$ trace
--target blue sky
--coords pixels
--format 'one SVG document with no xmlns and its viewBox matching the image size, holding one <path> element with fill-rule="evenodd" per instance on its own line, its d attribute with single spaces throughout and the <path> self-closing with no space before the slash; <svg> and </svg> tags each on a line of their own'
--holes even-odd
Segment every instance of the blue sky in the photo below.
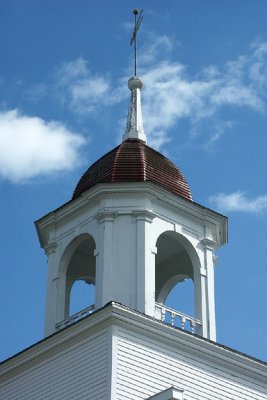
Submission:
<svg viewBox="0 0 267 400">
<path fill-rule="evenodd" d="M 267 4 L 265 0 L 231 0 L 140 1 L 38 0 L 10 0 L 0 5 L 0 141 L 1 243 L 0 262 L 2 279 L 0 284 L 1 306 L 0 357 L 4 359 L 41 339 L 43 335 L 47 259 L 39 245 L 33 222 L 69 200 L 79 178 L 88 165 L 119 143 L 125 126 L 129 97 L 126 81 L 133 73 L 132 49 L 129 44 L 133 23 L 132 8 L 144 8 L 144 19 L 140 30 L 139 63 L 138 72 L 145 84 L 142 91 L 144 126 L 149 145 L 158 149 L 178 165 L 187 178 L 195 201 L 229 216 L 229 244 L 218 251 L 219 261 L 216 267 L 216 299 L 218 342 L 267 361 L 267 293 L 266 289 L 267 275 L 266 248 L 267 226 Z"/>
</svg>

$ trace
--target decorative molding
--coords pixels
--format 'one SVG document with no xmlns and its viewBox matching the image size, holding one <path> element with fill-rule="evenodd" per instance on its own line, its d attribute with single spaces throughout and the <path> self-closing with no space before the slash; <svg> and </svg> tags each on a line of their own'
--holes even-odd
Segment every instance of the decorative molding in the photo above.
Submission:
<svg viewBox="0 0 267 400">
<path fill-rule="evenodd" d="M 217 242 L 211 237 L 206 237 L 201 240 L 201 242 L 205 247 L 206 249 L 213 250 L 218 247 L 217 244 Z"/>
<path fill-rule="evenodd" d="M 58 248 L 58 243 L 56 242 L 51 242 L 44 246 L 45 253 L 48 257 L 49 256 L 53 253 L 55 253 L 57 246 Z"/>
<path fill-rule="evenodd" d="M 147 210 L 136 210 L 132 212 L 132 214 L 136 219 L 138 221 L 145 221 L 151 223 L 153 222 L 153 220 L 157 215 L 151 211 Z"/>
<path fill-rule="evenodd" d="M 168 208 L 178 209 L 182 212 L 202 222 L 206 221 L 216 225 L 218 233 L 218 245 L 224 245 L 227 241 L 227 218 L 220 214 L 196 203 L 184 199 L 171 193 L 151 182 L 131 182 L 125 183 L 105 183 L 95 185 L 78 198 L 70 201 L 36 221 L 35 223 L 41 245 L 46 242 L 46 231 L 56 224 L 60 224 L 65 220 L 80 212 L 87 209 L 94 203 L 98 205 L 101 199 L 109 198 L 114 195 L 118 196 L 127 194 L 130 196 L 141 197 L 151 196 L 151 199 L 163 201 Z M 157 213 L 159 217 L 161 216 Z M 175 223 L 176 221 L 171 221 Z"/>
<path fill-rule="evenodd" d="M 206 269 L 202 268 L 200 268 L 200 274 L 201 276 L 205 276 L 206 277 L 207 276 L 207 272 Z"/>
<path fill-rule="evenodd" d="M 197 230 L 185 225 L 182 225 L 181 228 L 181 233 L 186 233 L 198 239 L 202 236 L 201 232 L 197 231 Z"/>
<path fill-rule="evenodd" d="M 100 223 L 107 222 L 114 222 L 114 220 L 117 216 L 117 213 L 113 211 L 107 210 L 102 210 L 95 216 L 96 220 Z"/>
</svg>

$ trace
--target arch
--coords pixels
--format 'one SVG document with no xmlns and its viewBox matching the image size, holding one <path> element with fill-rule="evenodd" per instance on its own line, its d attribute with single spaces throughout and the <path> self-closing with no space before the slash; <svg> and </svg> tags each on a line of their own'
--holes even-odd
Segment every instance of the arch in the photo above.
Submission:
<svg viewBox="0 0 267 400">
<path fill-rule="evenodd" d="M 81 310 L 85 309 L 89 305 L 91 305 L 95 303 L 95 285 L 89 283 L 83 279 L 78 279 L 73 282 L 70 293 L 70 297 L 69 314 L 71 315 L 75 314 Z"/>
<path fill-rule="evenodd" d="M 178 311 L 189 316 L 195 316 L 194 293 L 194 283 L 191 278 L 185 277 L 185 279 L 174 284 L 173 288 L 169 292 L 164 302 L 164 306 L 172 308 L 178 308 Z"/>
<path fill-rule="evenodd" d="M 200 260 L 194 247 L 188 239 L 181 234 L 174 231 L 166 231 L 159 235 L 156 242 L 157 252 L 155 260 L 155 300 L 157 303 L 164 304 L 169 294 L 177 284 L 181 284 L 184 280 L 191 279 L 194 284 L 194 298 L 192 300 L 195 306 L 195 317 L 198 313 L 197 300 L 199 292 L 199 282 Z M 179 299 L 178 297 L 177 302 L 172 308 L 179 310 Z"/>
<path fill-rule="evenodd" d="M 94 238 L 91 234 L 87 233 L 81 233 L 81 234 L 77 236 L 73 239 L 66 245 L 62 256 L 60 261 L 59 272 L 61 274 L 66 274 L 70 261 L 74 253 L 80 244 L 86 240 L 87 239 L 92 239 L 94 247 L 95 248 L 96 246 Z"/>
<path fill-rule="evenodd" d="M 61 259 L 59 270 L 59 284 L 61 288 L 57 294 L 62 297 L 57 300 L 64 310 L 63 314 L 63 319 L 69 317 L 70 309 L 71 291 L 73 284 L 77 281 L 84 281 L 90 285 L 96 283 L 96 265 L 94 252 L 95 252 L 96 245 L 93 236 L 87 233 L 83 233 L 72 240 L 67 246 Z M 62 320 L 62 316 L 60 314 L 57 319 Z"/>
</svg>

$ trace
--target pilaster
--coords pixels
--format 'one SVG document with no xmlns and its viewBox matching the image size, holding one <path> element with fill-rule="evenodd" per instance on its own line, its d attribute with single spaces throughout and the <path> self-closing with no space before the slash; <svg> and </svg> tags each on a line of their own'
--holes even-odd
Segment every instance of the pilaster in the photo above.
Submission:
<svg viewBox="0 0 267 400">
<path fill-rule="evenodd" d="M 102 211 L 97 214 L 96 218 L 99 224 L 99 242 L 98 255 L 96 259 L 96 309 L 97 309 L 103 306 L 107 303 L 112 300 L 114 290 L 113 261 L 113 232 L 114 220 L 116 217 L 116 213 L 108 211 Z"/>
<path fill-rule="evenodd" d="M 205 303 L 206 305 L 204 310 L 203 308 L 203 318 L 204 316 L 203 324 L 203 328 L 205 319 L 205 328 L 203 332 L 203 336 L 208 338 L 216 342 L 216 329 L 215 306 L 214 283 L 214 263 L 215 259 L 214 254 L 214 250 L 217 245 L 215 241 L 211 238 L 204 238 L 202 242 L 204 253 L 204 269 L 201 274 L 203 281 L 203 290 L 206 294 L 205 295 L 206 299 Z"/>
<path fill-rule="evenodd" d="M 136 217 L 136 250 L 137 260 L 136 271 L 137 275 L 136 279 L 137 285 L 136 297 L 137 305 L 137 310 L 151 316 L 154 316 L 155 310 L 155 249 L 151 247 L 151 224 L 155 216 L 156 215 L 149 211 L 136 211 L 132 214 Z"/>
<path fill-rule="evenodd" d="M 55 325 L 57 321 L 57 310 L 55 306 L 57 303 L 57 292 L 58 280 L 56 264 L 57 257 L 56 256 L 56 251 L 58 246 L 56 242 L 52 242 L 45 246 L 45 252 L 48 258 L 48 268 L 47 287 L 46 298 L 45 321 L 45 336 L 47 336 L 52 333 L 53 333 L 55 329 Z"/>
</svg>

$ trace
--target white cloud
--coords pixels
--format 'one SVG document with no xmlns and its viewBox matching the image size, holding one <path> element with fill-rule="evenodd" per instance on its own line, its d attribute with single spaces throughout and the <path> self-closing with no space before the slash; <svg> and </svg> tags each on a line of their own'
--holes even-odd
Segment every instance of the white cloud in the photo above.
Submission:
<svg viewBox="0 0 267 400">
<path fill-rule="evenodd" d="M 203 148 L 210 149 L 234 125 L 234 121 L 225 120 L 223 112 L 225 108 L 245 108 L 254 112 L 264 113 L 266 106 L 267 84 L 267 42 L 254 42 L 251 46 L 248 53 L 228 62 L 221 66 L 215 65 L 208 65 L 195 74 L 190 74 L 188 67 L 174 59 L 173 53 L 177 43 L 171 38 L 167 36 L 157 36 L 151 33 L 146 35 L 146 42 L 140 52 L 139 59 L 139 72 L 144 82 L 144 87 L 142 95 L 145 130 L 149 138 L 149 143 L 158 148 L 171 140 L 172 134 L 180 120 L 186 120 L 189 124 L 189 140 L 196 140 L 198 136 Z M 125 101 L 122 113 L 126 114 L 126 100 L 129 96 L 127 85 L 129 70 L 122 79 L 112 79 L 109 74 L 95 73 L 85 59 L 79 58 L 73 61 L 62 64 L 57 70 L 55 83 L 57 94 L 63 103 L 70 111 L 86 118 L 94 113 L 100 113 L 103 107 L 110 107 Z"/>
<path fill-rule="evenodd" d="M 220 194 L 210 197 L 209 202 L 214 205 L 216 208 L 222 212 L 227 212 L 232 211 L 254 213 L 259 213 L 267 210 L 267 195 L 263 195 L 252 199 L 248 199 L 244 192 L 238 191 L 233 193 L 229 194 L 220 193 Z"/>
<path fill-rule="evenodd" d="M 227 132 L 234 126 L 234 123 L 231 121 L 225 120 L 221 120 L 223 121 L 215 121 L 215 123 L 212 130 L 212 134 L 203 147 L 207 150 L 211 150 L 216 142 Z M 195 130 L 197 133 L 198 128 L 197 124 L 196 125 Z"/>
<path fill-rule="evenodd" d="M 206 144 L 215 143 L 234 123 L 228 120 L 224 125 L 220 116 L 223 109 L 228 106 L 232 107 L 245 107 L 257 112 L 263 112 L 266 106 L 267 72 L 267 43 L 253 43 L 251 54 L 239 56 L 236 60 L 227 62 L 223 67 L 212 65 L 206 67 L 195 76 L 191 76 L 185 66 L 177 61 L 173 61 L 171 54 L 173 47 L 171 38 L 163 37 L 153 37 L 153 42 L 149 51 L 149 45 L 140 56 L 141 64 L 140 72 L 145 84 L 143 95 L 143 107 L 145 127 L 153 143 L 159 146 L 169 139 L 171 130 L 180 119 L 186 118 L 190 121 L 193 135 L 196 136 L 196 125 L 199 133 L 203 132 L 200 125 L 205 124 L 206 148 L 211 147 Z M 206 121 L 211 121 L 212 131 L 207 131 Z M 165 56 L 163 60 L 162 52 Z"/>
<path fill-rule="evenodd" d="M 0 112 L 0 177 L 15 183 L 22 182 L 41 175 L 47 175 L 66 170 L 70 170 L 77 166 L 80 162 L 80 148 L 85 143 L 85 139 L 81 136 L 70 131 L 59 122 L 47 122 L 40 118 L 25 115 L 16 110 Z"/>
<path fill-rule="evenodd" d="M 258 112 L 263 112 L 266 107 L 267 71 L 267 43 L 261 42 L 252 44 L 250 54 L 239 56 L 236 60 L 227 62 L 223 67 L 212 65 L 206 67 L 195 76 L 190 76 L 186 67 L 178 62 L 172 61 L 171 56 L 167 57 L 164 62 L 157 62 L 161 54 L 155 54 L 154 62 L 144 68 L 144 79 L 146 86 L 150 86 L 144 92 L 144 107 L 145 121 L 152 132 L 161 133 L 161 137 L 169 138 L 170 129 L 182 118 L 186 118 L 191 122 L 192 132 L 196 133 L 195 127 L 198 126 L 198 132 L 202 133 L 201 124 L 205 124 L 206 143 L 204 147 L 208 148 L 207 144 L 215 143 L 233 124 L 230 120 L 223 124 L 221 114 L 223 108 L 228 106 L 232 107 L 243 107 Z M 205 123 L 208 119 L 211 123 L 213 132 L 207 132 Z M 165 49 L 171 49 L 169 43 Z"/>
<path fill-rule="evenodd" d="M 44 98 L 47 94 L 49 90 L 49 86 L 43 83 L 39 83 L 34 85 L 26 89 L 25 93 L 22 94 L 29 100 L 33 102 L 36 102 Z"/>
<path fill-rule="evenodd" d="M 143 71 L 142 75 L 145 85 L 143 96 L 143 108 L 145 127 L 154 145 L 158 147 L 169 140 L 169 130 L 182 118 L 189 118 L 192 123 L 200 119 L 207 118 L 214 111 L 208 104 L 209 98 L 216 85 L 216 81 L 210 81 L 190 80 L 186 75 L 185 67 L 178 62 L 174 63 L 166 61 Z M 156 140 L 160 137 L 160 141 Z"/>
<path fill-rule="evenodd" d="M 256 91 L 252 88 L 242 86 L 239 82 L 229 82 L 226 84 L 221 86 L 217 85 L 217 91 L 214 91 L 211 97 L 211 102 L 214 106 L 218 107 L 226 105 L 237 106 L 241 106 L 239 107 L 245 106 L 259 111 L 263 110 L 264 106 L 264 102 L 259 96 Z M 218 83 L 223 83 L 222 81 Z"/>
<path fill-rule="evenodd" d="M 154 34 L 150 33 L 147 38 L 147 40 L 143 48 L 140 58 L 142 65 L 154 63 L 159 54 L 161 54 L 161 59 L 164 57 L 165 53 L 169 53 L 173 50 L 174 46 L 174 44 L 172 40 L 166 35 L 159 36 Z M 178 44 L 177 42 L 176 45 Z"/>
<path fill-rule="evenodd" d="M 88 62 L 82 58 L 78 58 L 77 60 L 65 63 L 58 68 L 56 76 L 58 94 L 64 104 L 68 106 L 73 111 L 81 115 L 87 115 L 95 112 L 103 106 L 112 105 L 120 101 L 125 95 L 126 89 L 121 91 L 120 87 L 116 88 L 113 88 L 107 75 L 94 74 L 89 67 Z"/>
</svg>

